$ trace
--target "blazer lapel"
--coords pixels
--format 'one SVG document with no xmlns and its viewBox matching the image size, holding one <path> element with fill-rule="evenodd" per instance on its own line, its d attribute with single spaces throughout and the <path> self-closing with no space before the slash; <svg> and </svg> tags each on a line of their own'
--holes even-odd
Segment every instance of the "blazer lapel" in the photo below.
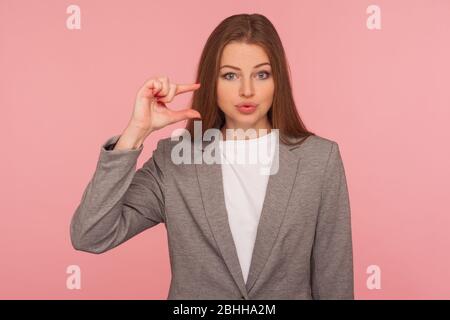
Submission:
<svg viewBox="0 0 450 320">
<path fill-rule="evenodd" d="M 225 202 L 224 198 L 224 194 L 221 164 L 209 164 L 203 163 L 201 164 L 196 164 L 197 174 L 206 217 L 208 221 L 216 243 L 228 269 L 239 288 L 243 296 L 248 297 L 236 249 L 229 225 Z M 201 149 L 203 154 L 204 148 Z M 203 142 L 204 147 L 206 142 Z"/>
<path fill-rule="evenodd" d="M 269 257 L 271 250 L 274 245 L 287 209 L 288 204 L 297 173 L 299 161 L 299 157 L 295 155 L 292 151 L 297 146 L 288 146 L 280 141 L 279 146 L 279 167 L 278 172 L 269 176 L 269 178 L 256 236 L 249 273 L 246 285 L 247 291 L 250 292 L 254 285 Z"/>
<path fill-rule="evenodd" d="M 297 171 L 298 159 L 290 149 L 296 148 L 283 144 L 280 140 L 278 158 L 278 172 L 269 176 L 268 184 L 258 227 L 247 283 L 245 283 L 228 220 L 228 215 L 225 203 L 222 172 L 221 164 L 195 164 L 206 216 L 218 248 L 233 278 L 243 295 L 247 297 L 254 284 L 261 272 L 269 256 L 278 234 L 286 209 Z M 202 153 L 206 144 L 211 142 L 202 142 Z"/>
</svg>

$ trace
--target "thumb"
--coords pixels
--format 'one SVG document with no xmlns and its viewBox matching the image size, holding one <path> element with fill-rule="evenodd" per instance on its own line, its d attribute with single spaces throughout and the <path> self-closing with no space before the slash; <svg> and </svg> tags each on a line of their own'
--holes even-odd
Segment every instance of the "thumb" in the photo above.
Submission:
<svg viewBox="0 0 450 320">
<path fill-rule="evenodd" d="M 201 119 L 201 116 L 199 112 L 195 110 L 191 109 L 185 109 L 187 110 L 173 111 L 171 109 L 171 120 L 172 118 L 173 122 L 176 122 L 188 119 L 199 118 Z"/>
<path fill-rule="evenodd" d="M 197 110 L 191 109 L 186 109 L 188 110 L 184 110 L 186 114 L 185 114 L 187 118 L 197 118 L 201 119 L 201 115 Z"/>
</svg>

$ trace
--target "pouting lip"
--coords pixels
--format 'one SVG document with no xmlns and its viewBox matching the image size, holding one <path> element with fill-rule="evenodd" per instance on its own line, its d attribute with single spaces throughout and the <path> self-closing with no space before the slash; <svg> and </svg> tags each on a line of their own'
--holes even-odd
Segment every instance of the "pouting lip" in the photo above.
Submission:
<svg viewBox="0 0 450 320">
<path fill-rule="evenodd" d="M 240 107 L 245 107 L 243 106 L 250 107 L 256 107 L 257 105 L 257 104 L 249 102 L 243 102 L 245 103 L 241 103 L 235 106 L 239 108 Z"/>
</svg>

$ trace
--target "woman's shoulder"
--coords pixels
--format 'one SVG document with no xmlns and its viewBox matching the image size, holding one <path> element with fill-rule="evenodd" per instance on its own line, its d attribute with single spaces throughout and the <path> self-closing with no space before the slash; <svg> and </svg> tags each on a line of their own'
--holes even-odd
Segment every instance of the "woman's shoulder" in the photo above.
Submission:
<svg viewBox="0 0 450 320">
<path fill-rule="evenodd" d="M 315 134 L 314 135 L 310 135 L 305 138 L 306 137 L 294 138 L 288 139 L 293 142 L 292 149 L 298 148 L 299 147 L 306 148 L 312 150 L 318 150 L 327 149 L 331 148 L 333 144 L 337 144 L 337 142 L 336 141 L 326 137 Z"/>
<path fill-rule="evenodd" d="M 326 163 L 332 153 L 333 150 L 339 150 L 339 146 L 337 142 L 333 139 L 322 136 L 315 134 L 316 135 L 311 135 L 305 138 L 299 138 L 297 139 L 300 143 L 289 147 L 291 151 L 295 153 L 299 157 L 303 158 L 308 162 L 315 163 L 316 165 L 320 163 Z"/>
</svg>

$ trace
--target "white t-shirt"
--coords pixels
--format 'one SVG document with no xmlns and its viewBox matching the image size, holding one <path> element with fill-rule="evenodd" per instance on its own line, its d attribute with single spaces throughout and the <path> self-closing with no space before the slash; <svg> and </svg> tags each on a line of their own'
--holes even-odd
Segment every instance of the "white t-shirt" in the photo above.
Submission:
<svg viewBox="0 0 450 320">
<path fill-rule="evenodd" d="M 245 282 L 248 276 L 258 226 L 269 177 L 270 167 L 273 160 L 276 140 L 278 137 L 273 131 L 260 137 L 247 140 L 220 140 L 219 145 L 221 156 L 223 182 L 225 203 L 228 215 L 228 219 Z M 259 156 L 262 154 L 266 156 Z"/>
</svg>

